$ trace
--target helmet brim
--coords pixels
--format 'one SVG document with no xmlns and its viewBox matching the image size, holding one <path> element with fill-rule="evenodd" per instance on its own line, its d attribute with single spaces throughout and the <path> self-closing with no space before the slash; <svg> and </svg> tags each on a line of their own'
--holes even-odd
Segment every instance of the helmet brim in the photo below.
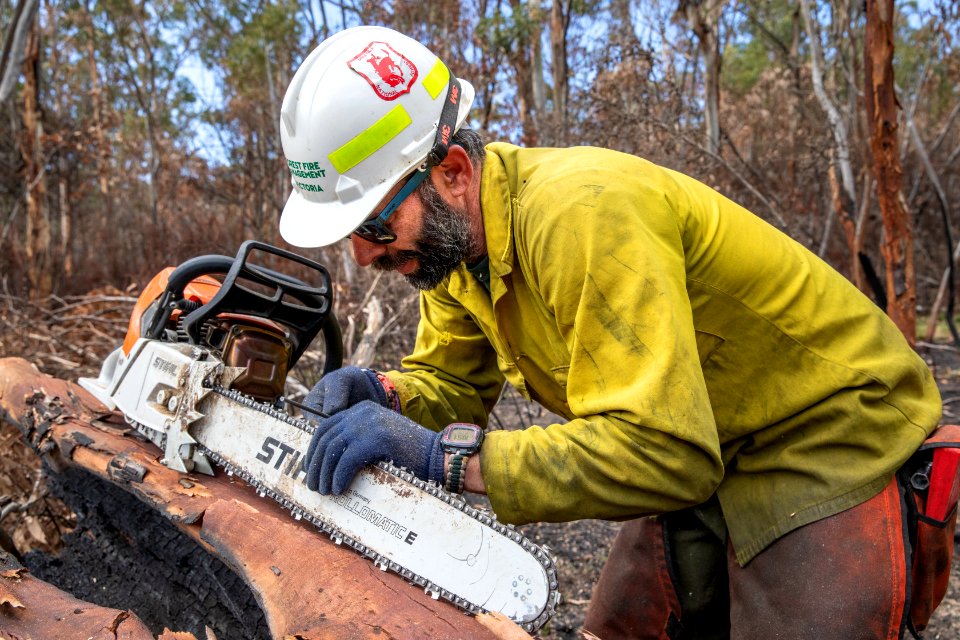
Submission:
<svg viewBox="0 0 960 640">
<path fill-rule="evenodd" d="M 299 248 L 312 248 L 330 245 L 347 236 L 364 221 L 394 185 L 385 183 L 371 189 L 360 198 L 346 204 L 337 202 L 320 204 L 308 200 L 295 190 L 291 194 L 284 207 L 279 224 L 280 235 L 288 243 Z"/>
</svg>

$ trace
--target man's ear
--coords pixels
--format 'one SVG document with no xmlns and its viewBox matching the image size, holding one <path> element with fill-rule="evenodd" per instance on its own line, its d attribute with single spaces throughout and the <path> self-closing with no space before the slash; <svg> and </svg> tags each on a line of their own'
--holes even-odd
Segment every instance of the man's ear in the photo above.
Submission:
<svg viewBox="0 0 960 640">
<path fill-rule="evenodd" d="M 467 193 L 473 179 L 474 171 L 473 163 L 465 150 L 460 145 L 451 145 L 443 162 L 433 169 L 433 181 L 440 195 L 454 199 L 463 198 Z"/>
</svg>

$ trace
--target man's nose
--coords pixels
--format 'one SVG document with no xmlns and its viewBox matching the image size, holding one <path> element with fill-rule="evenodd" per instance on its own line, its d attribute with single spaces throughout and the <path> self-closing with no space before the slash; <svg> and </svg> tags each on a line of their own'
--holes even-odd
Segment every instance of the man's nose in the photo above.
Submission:
<svg viewBox="0 0 960 640">
<path fill-rule="evenodd" d="M 386 253 L 387 249 L 387 245 L 373 243 L 363 239 L 354 233 L 350 237 L 355 261 L 362 267 L 368 266 L 378 257 Z"/>
</svg>

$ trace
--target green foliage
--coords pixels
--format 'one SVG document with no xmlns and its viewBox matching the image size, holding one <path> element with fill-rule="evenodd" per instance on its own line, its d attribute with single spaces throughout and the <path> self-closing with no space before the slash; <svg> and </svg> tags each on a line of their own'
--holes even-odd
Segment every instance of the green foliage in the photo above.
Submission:
<svg viewBox="0 0 960 640">
<path fill-rule="evenodd" d="M 752 89 L 764 72 L 772 67 L 787 65 L 796 26 L 796 4 L 787 0 L 771 0 L 767 2 L 743 3 L 737 12 L 731 14 L 731 26 L 727 30 L 727 39 L 723 54 L 722 83 L 723 89 L 737 96 L 743 96 Z"/>
<path fill-rule="evenodd" d="M 277 61 L 268 59 L 272 51 L 289 52 L 303 34 L 301 23 L 297 16 L 298 3 L 292 0 L 267 5 L 237 21 L 239 28 L 231 34 L 229 41 L 224 43 L 217 62 L 224 70 L 224 78 L 228 88 L 242 94 L 256 94 L 267 85 L 267 64 L 276 65 Z"/>
<path fill-rule="evenodd" d="M 769 51 L 759 39 L 752 39 L 745 42 L 730 44 L 725 48 L 723 56 L 723 89 L 739 96 L 743 96 L 753 88 L 762 74 L 770 65 L 773 61 Z"/>
<path fill-rule="evenodd" d="M 477 21 L 475 36 L 490 49 L 505 52 L 508 56 L 514 54 L 528 43 L 531 37 L 539 34 L 542 23 L 543 11 L 538 8 L 536 12 L 532 12 L 529 4 L 522 3 L 513 5 L 509 11 L 494 11 L 490 16 L 481 16 Z"/>
</svg>

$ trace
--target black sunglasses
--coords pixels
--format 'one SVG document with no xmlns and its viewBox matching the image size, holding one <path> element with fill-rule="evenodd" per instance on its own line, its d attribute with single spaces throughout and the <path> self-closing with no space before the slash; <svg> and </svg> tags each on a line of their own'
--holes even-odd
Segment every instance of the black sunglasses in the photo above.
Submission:
<svg viewBox="0 0 960 640">
<path fill-rule="evenodd" d="M 389 244 L 397 240 L 396 234 L 386 226 L 386 222 L 399 206 L 428 176 L 432 167 L 440 164 L 446 157 L 455 126 L 461 97 L 461 89 L 459 81 L 451 75 L 451 80 L 439 120 L 434 144 L 424 164 L 419 167 L 406 177 L 406 183 L 390 200 L 376 217 L 364 221 L 352 232 L 364 240 L 376 244 Z"/>
<path fill-rule="evenodd" d="M 390 200 L 378 215 L 361 223 L 352 233 L 369 242 L 377 244 L 389 244 L 397 240 L 397 235 L 385 225 L 386 221 L 396 210 L 403 201 L 418 187 L 429 174 L 431 166 L 427 163 L 424 169 L 419 168 L 405 178 L 405 184 Z"/>
</svg>

